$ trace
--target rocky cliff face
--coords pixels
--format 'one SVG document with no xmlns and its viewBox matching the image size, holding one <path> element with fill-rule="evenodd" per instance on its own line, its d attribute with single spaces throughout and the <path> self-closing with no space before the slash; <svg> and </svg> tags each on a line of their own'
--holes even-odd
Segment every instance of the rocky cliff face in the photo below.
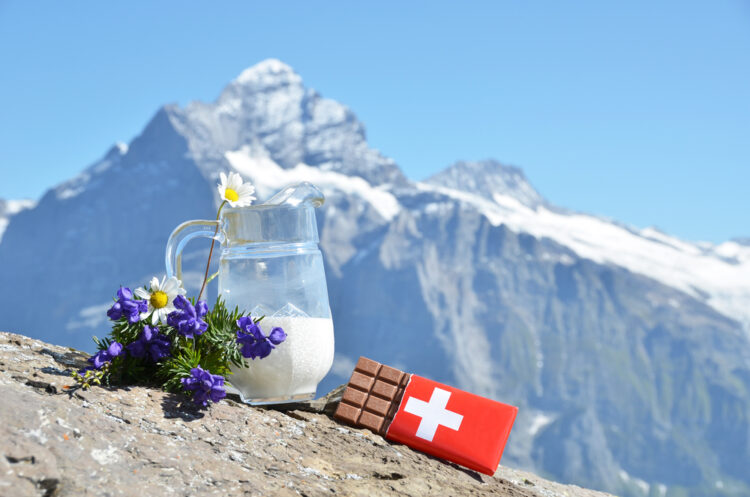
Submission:
<svg viewBox="0 0 750 497">
<path fill-rule="evenodd" d="M 485 495 L 527 497 L 606 497 L 601 493 L 548 481 L 531 474 L 502 467 L 493 478 L 438 460 L 390 442 L 370 432 L 342 426 L 328 416 L 335 401 L 301 404 L 285 411 L 251 407 L 228 399 L 203 411 L 183 402 L 181 397 L 144 387 L 96 388 L 87 391 L 66 389 L 72 382 L 67 374 L 84 363 L 86 356 L 80 352 L 7 333 L 0 333 L 0 474 L 0 494 L 17 497 L 35 496 L 220 495 L 287 495 L 291 496 L 344 495 L 374 496 L 387 495 Z"/>
</svg>

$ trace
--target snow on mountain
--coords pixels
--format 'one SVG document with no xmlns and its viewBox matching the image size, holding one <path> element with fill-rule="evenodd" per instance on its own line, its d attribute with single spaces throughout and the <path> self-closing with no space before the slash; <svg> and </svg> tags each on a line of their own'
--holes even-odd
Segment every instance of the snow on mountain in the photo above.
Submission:
<svg viewBox="0 0 750 497">
<path fill-rule="evenodd" d="M 235 170 L 254 183 L 261 201 L 292 182 L 311 181 L 327 195 L 317 215 L 336 333 L 336 363 L 320 390 L 342 383 L 360 354 L 521 407 L 504 459 L 510 464 L 543 470 L 561 479 L 639 497 L 645 487 L 674 489 L 675 495 L 711 495 L 716 478 L 734 482 L 737 496 L 749 492 L 747 433 L 750 416 L 750 343 L 739 322 L 748 322 L 750 245 L 738 240 L 716 245 L 685 242 L 650 228 L 638 230 L 611 221 L 554 207 L 531 186 L 520 170 L 494 161 L 460 162 L 420 184 L 407 180 L 394 161 L 367 145 L 364 128 L 350 109 L 305 87 L 300 76 L 280 61 L 270 60 L 251 67 L 229 83 L 214 102 L 161 107 L 130 145 L 118 144 L 78 176 L 48 191 L 38 204 L 14 217 L 0 244 L 0 329 L 90 350 L 90 336 L 107 332 L 106 309 L 118 285 L 135 286 L 162 272 L 166 239 L 174 227 L 187 220 L 212 218 L 218 203 L 215 183 L 220 171 Z M 186 287 L 194 290 L 199 284 L 208 247 L 195 241 L 182 256 Z"/>
<path fill-rule="evenodd" d="M 33 199 L 19 199 L 17 200 L 0 200 L 0 215 L 6 216 L 10 216 L 14 215 L 23 210 L 33 208 L 36 203 Z"/>
<path fill-rule="evenodd" d="M 743 263 L 750 262 L 750 239 L 742 240 L 744 239 L 737 239 L 714 246 L 709 246 L 709 248 L 715 256 L 723 258 L 731 263 Z"/>
<path fill-rule="evenodd" d="M 477 194 L 487 198 L 493 198 L 495 194 L 513 197 L 524 205 L 532 208 L 545 204 L 545 200 L 530 184 L 521 170 L 515 167 L 505 165 L 493 160 L 474 162 L 460 161 L 429 178 L 426 183 Z"/>
<path fill-rule="evenodd" d="M 170 106 L 167 110 L 174 127 L 188 139 L 189 148 L 208 177 L 215 173 L 215 160 L 221 160 L 226 151 L 234 151 L 250 146 L 255 154 L 271 157 L 283 168 L 293 168 L 300 163 L 353 176 L 360 176 L 373 185 L 390 184 L 401 185 L 408 181 L 393 161 L 367 145 L 364 126 L 349 108 L 335 101 L 321 97 L 317 92 L 304 86 L 301 77 L 287 65 L 274 58 L 247 69 L 227 86 L 214 103 L 192 102 L 184 110 Z"/>
<path fill-rule="evenodd" d="M 541 201 L 536 192 L 517 171 L 510 170 L 510 181 L 480 181 L 481 175 L 474 176 L 464 162 L 459 164 L 416 186 L 424 191 L 433 191 L 474 206 L 495 226 L 504 225 L 517 232 L 551 239 L 569 248 L 582 257 L 599 263 L 616 265 L 657 280 L 703 301 L 728 317 L 739 320 L 750 332 L 750 248 L 735 242 L 727 242 L 720 245 L 690 243 L 649 228 L 638 230 L 594 216 L 556 209 Z"/>
<path fill-rule="evenodd" d="M 0 243 L 12 216 L 13 216 L 24 210 L 33 208 L 36 204 L 36 201 L 29 199 L 7 200 L 0 199 Z"/>
<path fill-rule="evenodd" d="M 255 157 L 249 147 L 245 147 L 238 151 L 232 152 L 226 152 L 225 156 L 234 169 L 247 178 L 253 178 L 255 184 L 264 197 L 268 197 L 272 192 L 277 191 L 290 184 L 305 181 L 315 184 L 325 193 L 337 190 L 356 196 L 368 203 L 387 221 L 391 221 L 398 213 L 401 208 L 397 199 L 390 191 L 381 187 L 374 187 L 361 177 L 349 176 L 333 171 L 325 170 L 300 163 L 290 169 L 283 169 L 268 157 Z"/>
<path fill-rule="evenodd" d="M 279 60 L 271 58 L 265 60 L 246 69 L 234 80 L 230 83 L 230 87 L 234 85 L 240 85 L 252 88 L 258 91 L 264 91 L 273 86 L 292 84 L 302 86 L 302 79 L 291 67 Z"/>
</svg>

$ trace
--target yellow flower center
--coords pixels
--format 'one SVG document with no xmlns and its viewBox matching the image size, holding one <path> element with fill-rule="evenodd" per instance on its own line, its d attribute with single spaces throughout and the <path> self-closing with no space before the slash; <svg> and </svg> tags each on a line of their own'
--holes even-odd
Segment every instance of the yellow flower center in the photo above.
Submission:
<svg viewBox="0 0 750 497">
<path fill-rule="evenodd" d="M 168 302 L 168 297 L 166 293 L 162 291 L 156 291 L 151 295 L 150 300 L 151 305 L 156 309 L 162 308 L 166 306 Z"/>
<path fill-rule="evenodd" d="M 233 189 L 229 188 L 225 188 L 225 198 L 230 201 L 235 202 L 239 199 L 238 193 Z"/>
</svg>

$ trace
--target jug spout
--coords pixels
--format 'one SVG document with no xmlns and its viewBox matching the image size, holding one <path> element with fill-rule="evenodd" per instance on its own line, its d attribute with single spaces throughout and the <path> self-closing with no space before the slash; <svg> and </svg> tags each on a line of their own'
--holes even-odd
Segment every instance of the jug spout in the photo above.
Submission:
<svg viewBox="0 0 750 497">
<path fill-rule="evenodd" d="M 226 234 L 225 248 L 229 248 L 242 246 L 249 249 L 254 244 L 259 248 L 263 244 L 290 244 L 319 243 L 315 208 L 323 204 L 324 196 L 318 188 L 307 182 L 303 182 L 283 189 L 264 203 L 248 207 L 236 208 L 226 207 L 222 214 L 222 228 Z"/>
<path fill-rule="evenodd" d="M 291 207 L 295 207 L 307 205 L 314 207 L 320 207 L 324 202 L 324 196 L 320 190 L 309 182 L 303 182 L 298 184 L 286 187 L 261 205 L 276 206 L 287 205 Z"/>
</svg>

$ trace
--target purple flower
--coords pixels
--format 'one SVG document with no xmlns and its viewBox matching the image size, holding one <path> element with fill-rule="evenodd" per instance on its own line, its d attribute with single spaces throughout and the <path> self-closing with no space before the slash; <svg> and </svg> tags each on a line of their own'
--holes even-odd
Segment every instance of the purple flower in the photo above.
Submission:
<svg viewBox="0 0 750 497">
<path fill-rule="evenodd" d="M 268 356 L 274 348 L 285 340 L 287 336 L 281 327 L 274 327 L 268 336 L 265 336 L 257 323 L 253 322 L 252 317 L 242 317 L 237 320 L 237 325 L 240 329 L 237 333 L 237 341 L 241 346 L 241 352 L 244 357 L 253 359 L 258 358 L 262 359 Z"/>
<path fill-rule="evenodd" d="M 185 389 L 194 392 L 193 399 L 196 404 L 206 406 L 208 401 L 217 402 L 226 396 L 226 392 L 224 388 L 224 377 L 217 375 L 213 375 L 199 366 L 191 370 L 191 377 L 183 378 L 181 381 Z"/>
<path fill-rule="evenodd" d="M 139 322 L 141 313 L 145 313 L 148 309 L 148 304 L 146 300 L 135 300 L 133 294 L 129 288 L 125 287 L 121 287 L 117 293 L 118 299 L 107 312 L 108 317 L 115 322 L 125 316 L 129 323 Z"/>
<path fill-rule="evenodd" d="M 159 333 L 158 327 L 153 326 L 145 325 L 137 340 L 128 345 L 127 348 L 131 355 L 138 358 L 142 358 L 148 355 L 154 362 L 158 362 L 162 358 L 170 356 L 171 343 L 167 337 Z"/>
<path fill-rule="evenodd" d="M 177 329 L 179 333 L 189 338 L 194 338 L 195 335 L 201 335 L 206 331 L 208 326 L 206 322 L 201 319 L 207 314 L 208 308 L 205 301 L 198 301 L 194 307 L 188 299 L 181 295 L 178 295 L 173 302 L 177 310 L 169 314 L 167 318 L 167 323 L 171 326 Z"/>
<path fill-rule="evenodd" d="M 100 369 L 105 363 L 109 362 L 114 358 L 118 356 L 122 353 L 123 347 L 119 342 L 112 342 L 107 349 L 101 350 L 88 359 L 88 362 L 92 364 L 95 369 Z"/>
<path fill-rule="evenodd" d="M 282 343 L 288 337 L 284 331 L 281 327 L 273 327 L 268 337 L 268 338 L 274 345 L 278 345 Z"/>
</svg>

